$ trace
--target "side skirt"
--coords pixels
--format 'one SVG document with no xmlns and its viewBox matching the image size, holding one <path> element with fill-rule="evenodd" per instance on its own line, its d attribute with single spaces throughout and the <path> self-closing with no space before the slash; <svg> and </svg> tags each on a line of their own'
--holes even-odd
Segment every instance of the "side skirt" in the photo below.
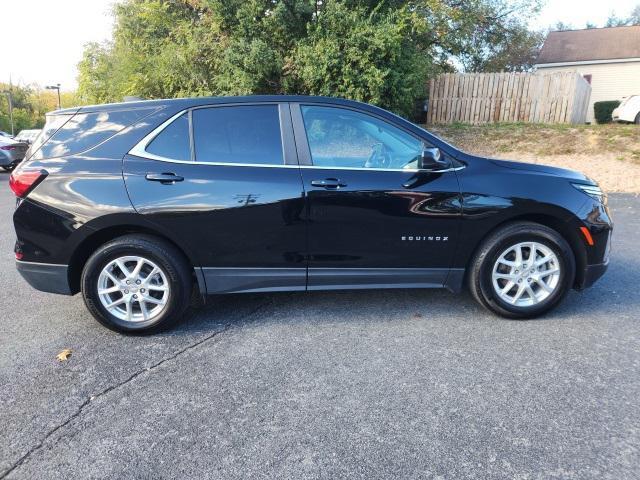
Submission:
<svg viewBox="0 0 640 480">
<path fill-rule="evenodd" d="M 460 292 L 464 276 L 464 269 L 394 268 L 309 268 L 307 277 L 307 268 L 232 268 L 202 267 L 202 284 L 206 285 L 206 293 L 211 294 L 261 292 L 319 290 L 374 289 L 405 288 L 445 288 L 453 292 Z"/>
<path fill-rule="evenodd" d="M 306 287 L 307 268 L 247 268 L 203 267 L 202 271 L 207 293 L 212 294 L 237 293 L 291 291 L 304 291 Z"/>
<path fill-rule="evenodd" d="M 424 268 L 404 268 L 400 269 L 392 268 L 309 268 L 308 290 L 370 289 L 401 288 L 442 288 L 445 284 L 450 269 Z"/>
</svg>

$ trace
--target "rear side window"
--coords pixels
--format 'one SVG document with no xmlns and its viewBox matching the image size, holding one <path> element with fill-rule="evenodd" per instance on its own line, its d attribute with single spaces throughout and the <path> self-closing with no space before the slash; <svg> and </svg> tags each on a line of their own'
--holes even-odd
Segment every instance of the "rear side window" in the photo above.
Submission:
<svg viewBox="0 0 640 480">
<path fill-rule="evenodd" d="M 149 114 L 150 110 L 146 108 L 142 109 L 85 113 L 78 113 L 62 124 L 48 141 L 44 142 L 35 156 L 41 158 L 54 158 L 83 152 L 93 147 L 114 135 L 129 125 Z"/>
<path fill-rule="evenodd" d="M 279 165 L 283 164 L 283 151 L 278 110 L 278 105 L 257 105 L 253 106 L 238 106 L 203 108 L 193 110 L 192 114 L 195 154 L 196 161 L 205 162 L 214 162 L 234 164 L 252 164 Z"/>
<path fill-rule="evenodd" d="M 186 161 L 190 159 L 189 124 L 188 114 L 186 113 L 179 117 L 160 132 L 149 144 L 145 150 L 149 153 L 170 159 Z"/>
</svg>

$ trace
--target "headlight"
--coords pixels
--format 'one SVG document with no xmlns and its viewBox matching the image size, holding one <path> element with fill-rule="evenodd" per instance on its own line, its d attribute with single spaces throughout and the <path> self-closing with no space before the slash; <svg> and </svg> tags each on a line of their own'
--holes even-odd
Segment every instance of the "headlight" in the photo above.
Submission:
<svg viewBox="0 0 640 480">
<path fill-rule="evenodd" d="M 604 202 L 604 195 L 600 187 L 596 185 L 576 184 L 574 182 L 573 186 L 586 194 L 602 203 Z"/>
</svg>

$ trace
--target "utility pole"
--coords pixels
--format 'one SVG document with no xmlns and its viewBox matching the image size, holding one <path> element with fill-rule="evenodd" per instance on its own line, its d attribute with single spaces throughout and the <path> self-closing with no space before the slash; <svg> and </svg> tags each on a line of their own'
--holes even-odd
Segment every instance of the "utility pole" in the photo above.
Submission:
<svg viewBox="0 0 640 480">
<path fill-rule="evenodd" d="M 45 86 L 45 89 L 53 90 L 57 90 L 58 104 L 58 109 L 61 109 L 61 105 L 60 88 L 60 83 L 53 85 Z"/>
<path fill-rule="evenodd" d="M 3 91 L 2 93 L 7 97 L 10 120 L 11 128 L 11 133 L 12 137 L 15 135 L 14 128 L 13 114 L 12 110 L 13 110 L 12 96 L 11 91 Z"/>
</svg>

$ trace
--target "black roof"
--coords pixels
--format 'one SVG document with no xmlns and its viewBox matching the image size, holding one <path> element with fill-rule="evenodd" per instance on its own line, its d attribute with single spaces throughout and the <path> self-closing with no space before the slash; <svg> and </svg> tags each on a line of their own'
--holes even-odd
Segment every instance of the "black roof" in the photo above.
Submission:
<svg viewBox="0 0 640 480">
<path fill-rule="evenodd" d="M 385 111 L 377 107 L 364 103 L 335 97 L 296 95 L 251 95 L 247 96 L 205 97 L 197 97 L 166 99 L 148 100 L 92 105 L 68 108 L 54 111 L 49 114 L 67 114 L 79 112 L 95 112 L 128 109 L 162 107 L 169 106 L 177 109 L 188 108 L 196 106 L 221 104 L 244 103 L 289 102 L 305 102 L 335 104 L 355 107 L 367 110 Z"/>
<path fill-rule="evenodd" d="M 620 27 L 599 28 L 550 32 L 545 41 L 540 54 L 535 63 L 539 64 L 577 62 L 636 58 L 640 58 L 640 26 L 624 26 Z"/>
</svg>

